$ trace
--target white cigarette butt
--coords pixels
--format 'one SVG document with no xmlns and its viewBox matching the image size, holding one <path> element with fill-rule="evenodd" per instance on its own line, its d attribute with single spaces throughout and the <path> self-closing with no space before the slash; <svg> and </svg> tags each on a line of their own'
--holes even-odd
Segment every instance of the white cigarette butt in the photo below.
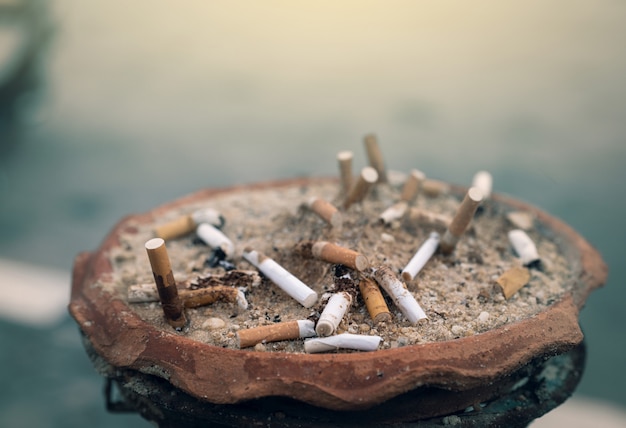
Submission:
<svg viewBox="0 0 626 428">
<path fill-rule="evenodd" d="M 225 220 L 221 213 L 214 209 L 208 208 L 202 209 L 196 211 L 191 214 L 192 219 L 197 226 L 203 223 L 207 223 L 219 228 L 223 227 Z"/>
<path fill-rule="evenodd" d="M 402 276 L 405 281 L 413 280 L 436 251 L 440 240 L 440 235 L 436 232 L 432 232 L 429 237 L 420 247 L 411 259 L 402 272 Z"/>
<path fill-rule="evenodd" d="M 416 324 L 423 319 L 427 319 L 427 316 L 416 300 L 403 283 L 397 277 L 393 271 L 387 266 L 382 266 L 375 270 L 373 274 L 375 280 L 385 291 L 392 299 L 394 303 L 408 320 L 411 324 Z"/>
<path fill-rule="evenodd" d="M 482 193 L 484 199 L 488 199 L 492 193 L 493 181 L 492 175 L 487 171 L 480 171 L 475 174 L 473 178 L 472 187 L 477 187 Z"/>
<path fill-rule="evenodd" d="M 304 344 L 304 350 L 308 353 L 316 353 L 332 351 L 340 349 L 348 349 L 364 351 L 373 351 L 377 350 L 382 338 L 378 336 L 361 335 L 346 333 L 322 338 L 305 339 Z"/>
<path fill-rule="evenodd" d="M 515 251 L 521 259 L 523 265 L 528 265 L 540 259 L 535 245 L 531 238 L 521 229 L 517 229 L 509 231 L 508 236 L 509 240 Z"/>
<path fill-rule="evenodd" d="M 352 303 L 352 298 L 350 294 L 346 292 L 340 292 L 332 295 L 324 308 L 316 325 L 315 330 L 318 336 L 329 336 L 334 333 L 344 316 L 347 312 Z"/>
<path fill-rule="evenodd" d="M 402 218 L 408 210 L 408 202 L 403 200 L 397 202 L 388 208 L 379 216 L 379 220 L 383 223 L 387 225 L 398 219 Z"/>
<path fill-rule="evenodd" d="M 212 248 L 219 248 L 223 251 L 227 258 L 231 258 L 234 253 L 234 244 L 224 233 L 212 225 L 207 223 L 202 223 L 197 227 L 196 232 L 199 238 Z"/>
<path fill-rule="evenodd" d="M 257 268 L 273 282 L 290 296 L 307 308 L 311 307 L 316 303 L 318 296 L 316 292 L 310 288 L 296 277 L 285 269 L 272 259 L 254 250 L 248 248 L 243 251 L 243 257 Z"/>
</svg>

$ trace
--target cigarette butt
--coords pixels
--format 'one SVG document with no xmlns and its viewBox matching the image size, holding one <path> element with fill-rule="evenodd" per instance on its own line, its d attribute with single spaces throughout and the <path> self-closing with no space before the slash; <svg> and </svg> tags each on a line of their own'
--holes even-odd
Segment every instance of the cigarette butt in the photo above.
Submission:
<svg viewBox="0 0 626 428">
<path fill-rule="evenodd" d="M 505 272 L 496 280 L 505 298 L 508 299 L 530 281 L 530 273 L 527 268 L 518 266 L 510 269 Z"/>
<path fill-rule="evenodd" d="M 490 198 L 492 192 L 493 182 L 493 178 L 491 174 L 487 171 L 479 171 L 474 175 L 472 183 L 472 187 L 477 187 L 482 193 L 485 200 Z"/>
<path fill-rule="evenodd" d="M 410 202 L 415 198 L 419 191 L 425 178 L 425 174 L 419 170 L 413 169 L 410 173 L 402 188 L 400 199 L 403 201 Z"/>
<path fill-rule="evenodd" d="M 327 223 L 333 227 L 336 228 L 340 227 L 342 223 L 342 218 L 341 214 L 336 207 L 329 202 L 323 199 L 317 197 L 313 197 L 307 202 L 307 206 L 315 213 Z"/>
<path fill-rule="evenodd" d="M 396 305 L 411 324 L 416 324 L 423 319 L 427 319 L 426 315 L 416 300 L 403 283 L 398 278 L 389 266 L 382 266 L 373 271 L 374 278 L 380 286 L 392 299 Z"/>
<path fill-rule="evenodd" d="M 451 187 L 446 183 L 442 181 L 433 179 L 425 179 L 422 183 L 421 189 L 423 193 L 427 196 L 432 197 L 437 197 L 444 194 L 448 193 Z"/>
<path fill-rule="evenodd" d="M 322 312 L 318 321 L 315 327 L 315 331 L 318 336 L 329 336 L 334 333 L 345 315 L 352 304 L 352 296 L 346 292 L 339 292 L 333 294 L 328 301 Z"/>
<path fill-rule="evenodd" d="M 509 241 L 520 258 L 523 265 L 527 266 L 540 259 L 535 245 L 531 238 L 521 229 L 510 230 L 508 234 Z"/>
<path fill-rule="evenodd" d="M 371 167 L 366 167 L 362 169 L 356 182 L 350 190 L 344 202 L 344 209 L 347 209 L 351 205 L 362 201 L 373 184 L 375 184 L 379 176 L 376 170 Z"/>
<path fill-rule="evenodd" d="M 402 277 L 405 281 L 409 281 L 413 280 L 436 251 L 440 241 L 440 235 L 436 232 L 431 232 L 429 238 L 422 244 L 406 266 L 402 272 Z"/>
<path fill-rule="evenodd" d="M 362 278 L 359 283 L 359 287 L 362 297 L 365 302 L 367 310 L 375 324 L 383 322 L 387 322 L 391 320 L 391 314 L 379 287 L 375 281 L 369 278 Z"/>
<path fill-rule="evenodd" d="M 381 150 L 380 150 L 377 137 L 373 134 L 369 134 L 364 137 L 364 143 L 367 155 L 369 161 L 369 165 L 375 169 L 378 174 L 377 182 L 387 182 L 387 175 Z"/>
<path fill-rule="evenodd" d="M 347 349 L 365 351 L 376 351 L 382 339 L 380 336 L 361 335 L 346 333 L 322 338 L 318 338 L 306 339 L 304 342 L 304 350 L 308 353 L 316 353 L 332 351 L 340 349 Z"/>
<path fill-rule="evenodd" d="M 447 215 L 433 212 L 418 208 L 411 208 L 409 215 L 410 220 L 417 223 L 421 225 L 427 225 L 441 229 L 446 229 L 450 224 L 453 218 Z"/>
<path fill-rule="evenodd" d="M 224 233 L 212 225 L 207 223 L 202 223 L 197 227 L 196 232 L 199 238 L 212 248 L 218 248 L 222 250 L 226 256 L 226 258 L 231 258 L 234 254 L 234 244 Z"/>
<path fill-rule="evenodd" d="M 479 205 L 483 199 L 483 195 L 479 188 L 471 187 L 467 192 L 456 213 L 445 233 L 440 244 L 440 248 L 443 254 L 450 254 L 455 248 L 458 241 L 469 225 Z"/>
<path fill-rule="evenodd" d="M 217 285 L 211 287 L 195 289 L 196 290 L 180 290 L 179 293 L 185 307 L 193 308 L 210 304 L 219 301 L 231 302 L 233 303 L 237 302 L 239 291 L 237 288 Z"/>
<path fill-rule="evenodd" d="M 177 238 L 193 232 L 200 223 L 208 223 L 219 228 L 223 226 L 224 222 L 223 216 L 217 211 L 213 209 L 201 209 L 190 214 L 184 215 L 167 223 L 161 225 L 156 228 L 155 231 L 156 236 L 165 240 L 169 240 Z"/>
<path fill-rule="evenodd" d="M 323 241 L 318 241 L 313 244 L 311 251 L 313 257 L 331 263 L 344 265 L 358 271 L 365 271 L 369 266 L 369 262 L 365 256 L 357 252 L 329 242 Z"/>
<path fill-rule="evenodd" d="M 400 219 L 405 215 L 408 210 L 408 202 L 403 200 L 397 202 L 385 210 L 379 217 L 380 222 L 386 225 L 390 224 L 394 221 Z"/>
<path fill-rule="evenodd" d="M 315 336 L 314 322 L 309 320 L 298 320 L 279 323 L 242 330 L 238 330 L 237 334 L 239 341 L 239 347 L 242 348 L 250 347 L 263 342 L 273 342 L 285 340 L 290 340 Z"/>
<path fill-rule="evenodd" d="M 178 293 L 165 243 L 162 238 L 154 238 L 144 243 L 146 248 L 164 314 L 167 321 L 171 326 L 177 329 L 182 329 L 187 323 L 183 309 L 183 305 Z"/>
<path fill-rule="evenodd" d="M 339 166 L 340 173 L 341 191 L 342 196 L 346 197 L 353 184 L 353 174 L 352 165 L 354 154 L 350 151 L 342 151 L 337 154 L 337 158 Z"/>
<path fill-rule="evenodd" d="M 318 298 L 318 294 L 272 259 L 257 251 L 246 247 L 243 253 L 243 258 L 259 269 L 264 274 L 274 283 L 291 297 L 307 308 L 313 306 Z"/>
</svg>

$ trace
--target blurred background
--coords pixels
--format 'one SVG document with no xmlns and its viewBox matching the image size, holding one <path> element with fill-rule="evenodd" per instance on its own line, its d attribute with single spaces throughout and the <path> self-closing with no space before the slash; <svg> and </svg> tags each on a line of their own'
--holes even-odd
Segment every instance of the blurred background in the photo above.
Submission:
<svg viewBox="0 0 626 428">
<path fill-rule="evenodd" d="M 104 410 L 103 382 L 85 355 L 76 326 L 67 313 L 70 276 L 74 255 L 94 248 L 123 215 L 143 211 L 201 188 L 299 176 L 337 174 L 335 153 L 346 148 L 355 152 L 355 167 L 365 166 L 362 136 L 376 132 L 388 167 L 402 171 L 418 168 L 430 177 L 467 185 L 475 172 L 483 168 L 493 173 L 495 190 L 523 199 L 566 221 L 601 251 L 610 269 L 608 284 L 592 294 L 580 316 L 588 348 L 587 370 L 572 401 L 555 411 L 564 417 L 575 414 L 574 423 L 611 414 L 605 426 L 626 426 L 626 371 L 624 242 L 626 159 L 626 3 L 618 0 L 564 0 L 511 3 L 494 0 L 459 1 L 306 1 L 266 0 L 262 2 L 192 0 L 180 3 L 146 1 L 0 0 L 0 276 L 0 425 L 10 427 L 102 427 L 149 426 L 139 416 L 110 414 Z"/>
</svg>

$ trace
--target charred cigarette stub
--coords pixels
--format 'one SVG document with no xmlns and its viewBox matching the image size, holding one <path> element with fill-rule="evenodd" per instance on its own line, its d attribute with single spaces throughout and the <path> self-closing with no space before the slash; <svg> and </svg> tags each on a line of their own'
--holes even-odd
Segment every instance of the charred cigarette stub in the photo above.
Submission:
<svg viewBox="0 0 626 428">
<path fill-rule="evenodd" d="M 258 269 L 280 288 L 305 307 L 308 308 L 314 305 L 318 298 L 318 294 L 272 259 L 257 251 L 246 247 L 243 253 L 244 258 Z"/>
<path fill-rule="evenodd" d="M 200 223 L 208 223 L 219 228 L 223 226 L 225 221 L 222 215 L 217 211 L 213 209 L 202 209 L 181 217 L 159 226 L 155 230 L 156 236 L 165 240 L 168 240 L 177 238 L 193 232 Z"/>
<path fill-rule="evenodd" d="M 344 333 L 342 334 L 321 338 L 306 339 L 304 342 L 304 350 L 308 353 L 316 353 L 332 351 L 340 349 L 347 349 L 365 351 L 376 351 L 382 339 L 380 336 L 360 335 L 356 334 Z"/>
<path fill-rule="evenodd" d="M 323 199 L 316 197 L 312 197 L 307 201 L 307 205 L 311 211 L 315 213 L 327 223 L 333 227 L 336 228 L 340 227 L 342 223 L 342 219 L 341 214 L 336 207 L 329 202 Z"/>
<path fill-rule="evenodd" d="M 171 326 L 177 329 L 182 329 L 186 324 L 186 319 L 184 314 L 182 301 L 179 296 L 176 284 L 171 267 L 170 261 L 163 238 L 154 238 L 144 243 L 148 256 L 164 314 L 167 321 Z"/>
<path fill-rule="evenodd" d="M 337 154 L 337 158 L 339 166 L 340 171 L 341 193 L 344 197 L 347 195 L 353 184 L 353 172 L 352 165 L 354 154 L 350 151 L 342 151 Z"/>
<path fill-rule="evenodd" d="M 387 175 L 381 150 L 380 150 L 377 137 L 373 134 L 369 134 L 364 137 L 364 143 L 366 151 L 370 166 L 374 168 L 378 174 L 377 181 L 380 182 L 387 182 Z"/>
<path fill-rule="evenodd" d="M 411 202 L 419 192 L 422 185 L 425 179 L 425 174 L 419 170 L 413 169 L 410 173 L 408 177 L 403 186 L 400 197 L 401 201 Z"/>
<path fill-rule="evenodd" d="M 357 252 L 341 246 L 325 241 L 318 241 L 313 244 L 311 252 L 313 257 L 331 263 L 344 265 L 358 271 L 363 271 L 369 267 L 369 261 L 365 256 Z"/>
<path fill-rule="evenodd" d="M 420 247 L 403 270 L 402 273 L 402 277 L 405 281 L 409 281 L 413 280 L 437 250 L 440 240 L 440 235 L 436 232 L 431 232 L 429 237 Z"/>
<path fill-rule="evenodd" d="M 492 193 L 493 181 L 492 175 L 487 171 L 480 171 L 475 174 L 473 178 L 472 187 L 478 188 L 482 193 L 485 200 L 489 199 Z"/>
<path fill-rule="evenodd" d="M 197 228 L 196 233 L 201 240 L 205 242 L 209 247 L 222 249 L 227 258 L 231 258 L 234 254 L 235 248 L 233 242 L 220 230 L 208 223 L 202 223 Z"/>
<path fill-rule="evenodd" d="M 259 343 L 265 343 L 286 340 L 291 340 L 301 338 L 306 338 L 315 336 L 314 322 L 309 320 L 296 320 L 257 327 L 238 331 L 237 334 L 239 341 L 239 347 L 244 348 L 253 346 Z"/>
<path fill-rule="evenodd" d="M 366 305 L 367 310 L 375 324 L 383 322 L 387 322 L 391 320 L 391 314 L 378 285 L 375 281 L 369 278 L 362 278 L 359 283 L 359 289 L 362 297 Z"/>
<path fill-rule="evenodd" d="M 318 336 L 329 336 L 335 332 L 344 316 L 352 304 L 352 296 L 346 292 L 339 292 L 333 294 L 328 301 L 322 312 L 318 321 L 315 327 L 315 331 Z"/>
<path fill-rule="evenodd" d="M 394 221 L 400 219 L 405 215 L 408 210 L 408 201 L 399 201 L 394 204 L 385 210 L 379 217 L 379 221 L 387 225 L 392 223 Z"/>
<path fill-rule="evenodd" d="M 376 170 L 371 167 L 366 167 L 362 169 L 356 182 L 350 190 L 344 202 L 344 208 L 346 209 L 354 203 L 362 202 L 370 188 L 377 182 L 379 176 Z"/>
<path fill-rule="evenodd" d="M 509 231 L 508 236 L 509 240 L 515 251 L 520 258 L 523 265 L 527 266 L 540 260 L 536 247 L 533 241 L 526 233 L 526 232 L 520 229 L 517 229 Z"/>
<path fill-rule="evenodd" d="M 233 287 L 218 285 L 209 287 L 191 290 L 185 289 L 178 290 L 179 296 L 183 303 L 183 306 L 187 308 L 193 308 L 210 304 L 219 301 L 235 303 L 236 302 L 241 309 L 247 309 L 248 304 L 243 291 Z M 129 303 L 143 303 L 160 301 L 157 288 L 151 284 L 138 284 L 129 286 L 128 295 Z"/>
<path fill-rule="evenodd" d="M 216 285 L 211 287 L 195 289 L 196 290 L 181 290 L 179 293 L 185 307 L 192 308 L 203 306 L 220 301 L 235 303 L 242 309 L 247 309 L 248 304 L 243 291 L 233 287 L 223 286 Z"/>
<path fill-rule="evenodd" d="M 426 315 L 416 300 L 403 283 L 397 277 L 390 267 L 386 266 L 382 266 L 374 270 L 373 275 L 376 281 L 380 286 L 392 299 L 396 305 L 411 324 L 416 324 L 423 319 L 427 319 Z"/>
<path fill-rule="evenodd" d="M 483 195 L 480 189 L 473 187 L 468 190 L 455 215 L 441 240 L 440 248 L 443 254 L 450 254 L 455 248 L 458 241 L 469 225 L 479 205 L 483 199 Z"/>
<path fill-rule="evenodd" d="M 503 273 L 496 281 L 500 288 L 505 298 L 508 299 L 524 286 L 530 281 L 530 273 L 528 269 L 520 266 L 516 266 Z"/>
<path fill-rule="evenodd" d="M 432 197 L 436 197 L 440 195 L 448 193 L 451 187 L 446 183 L 442 181 L 433 179 L 425 179 L 422 183 L 421 189 L 423 193 L 427 196 Z"/>
</svg>

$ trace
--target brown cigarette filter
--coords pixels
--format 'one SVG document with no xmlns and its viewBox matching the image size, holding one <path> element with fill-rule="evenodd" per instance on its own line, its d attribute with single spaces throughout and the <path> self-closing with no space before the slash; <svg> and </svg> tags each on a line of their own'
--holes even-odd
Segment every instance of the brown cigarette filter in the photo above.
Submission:
<svg viewBox="0 0 626 428">
<path fill-rule="evenodd" d="M 382 322 L 387 322 L 391 320 L 391 314 L 386 303 L 378 285 L 375 281 L 369 278 L 362 278 L 359 283 L 359 288 L 368 311 L 375 324 Z"/>
<path fill-rule="evenodd" d="M 436 197 L 440 195 L 448 193 L 450 186 L 446 183 L 442 181 L 433 179 L 425 179 L 422 183 L 421 188 L 422 192 L 427 196 L 432 197 Z"/>
<path fill-rule="evenodd" d="M 351 151 L 342 151 L 337 154 L 337 158 L 339 165 L 340 172 L 341 190 L 341 194 L 345 197 L 351 188 L 353 183 L 353 172 L 352 168 L 353 154 Z"/>
<path fill-rule="evenodd" d="M 440 246 L 441 251 L 445 254 L 451 253 L 454 249 L 458 240 L 468 227 L 479 205 L 483 199 L 482 192 L 477 187 L 472 187 L 467 192 L 457 211 L 441 241 Z"/>
<path fill-rule="evenodd" d="M 510 269 L 505 272 L 496 280 L 505 298 L 508 299 L 516 293 L 520 289 L 530 281 L 530 273 L 528 269 L 524 267 L 518 266 Z"/>
<path fill-rule="evenodd" d="M 341 264 L 359 271 L 363 271 L 369 267 L 369 262 L 365 256 L 357 252 L 326 241 L 318 241 L 312 247 L 312 253 L 313 257 L 335 264 Z"/>
<path fill-rule="evenodd" d="M 356 182 L 352 187 L 344 202 L 344 208 L 346 209 L 354 203 L 362 201 L 373 184 L 375 184 L 378 178 L 378 173 L 373 167 L 364 167 Z"/>
<path fill-rule="evenodd" d="M 342 222 L 341 215 L 337 208 L 329 202 L 323 199 L 319 198 L 312 198 L 308 203 L 309 208 L 330 225 L 336 228 L 340 226 Z"/>
<path fill-rule="evenodd" d="M 193 220 L 191 215 L 186 215 L 178 218 L 169 222 L 159 226 L 155 229 L 155 233 L 157 237 L 161 238 L 167 241 L 173 239 L 183 236 L 194 231 L 196 226 L 195 222 Z"/>
<path fill-rule="evenodd" d="M 404 201 L 411 202 L 415 197 L 418 193 L 425 178 L 425 174 L 415 169 L 412 170 L 404 184 L 401 194 L 400 199 Z"/>
<path fill-rule="evenodd" d="M 372 134 L 369 134 L 364 137 L 364 142 L 370 166 L 374 168 L 378 174 L 377 182 L 387 182 L 387 176 L 383 158 L 382 153 L 379 147 L 378 142 L 376 135 Z"/>
<path fill-rule="evenodd" d="M 183 305 L 178 293 L 165 243 L 162 238 L 155 238 L 146 242 L 145 246 L 149 259 L 165 317 L 169 324 L 176 329 L 182 329 L 186 324 L 186 319 L 183 310 Z"/>
<path fill-rule="evenodd" d="M 184 306 L 188 308 L 193 308 L 210 304 L 218 301 L 231 302 L 236 302 L 238 293 L 237 288 L 217 285 L 214 286 L 192 290 L 181 290 L 179 294 Z"/>
<path fill-rule="evenodd" d="M 296 339 L 300 337 L 300 329 L 297 321 L 289 321 L 243 330 L 239 330 L 237 334 L 239 339 L 239 344 L 240 348 L 250 347 L 262 342 L 272 342 L 284 340 Z"/>
</svg>

